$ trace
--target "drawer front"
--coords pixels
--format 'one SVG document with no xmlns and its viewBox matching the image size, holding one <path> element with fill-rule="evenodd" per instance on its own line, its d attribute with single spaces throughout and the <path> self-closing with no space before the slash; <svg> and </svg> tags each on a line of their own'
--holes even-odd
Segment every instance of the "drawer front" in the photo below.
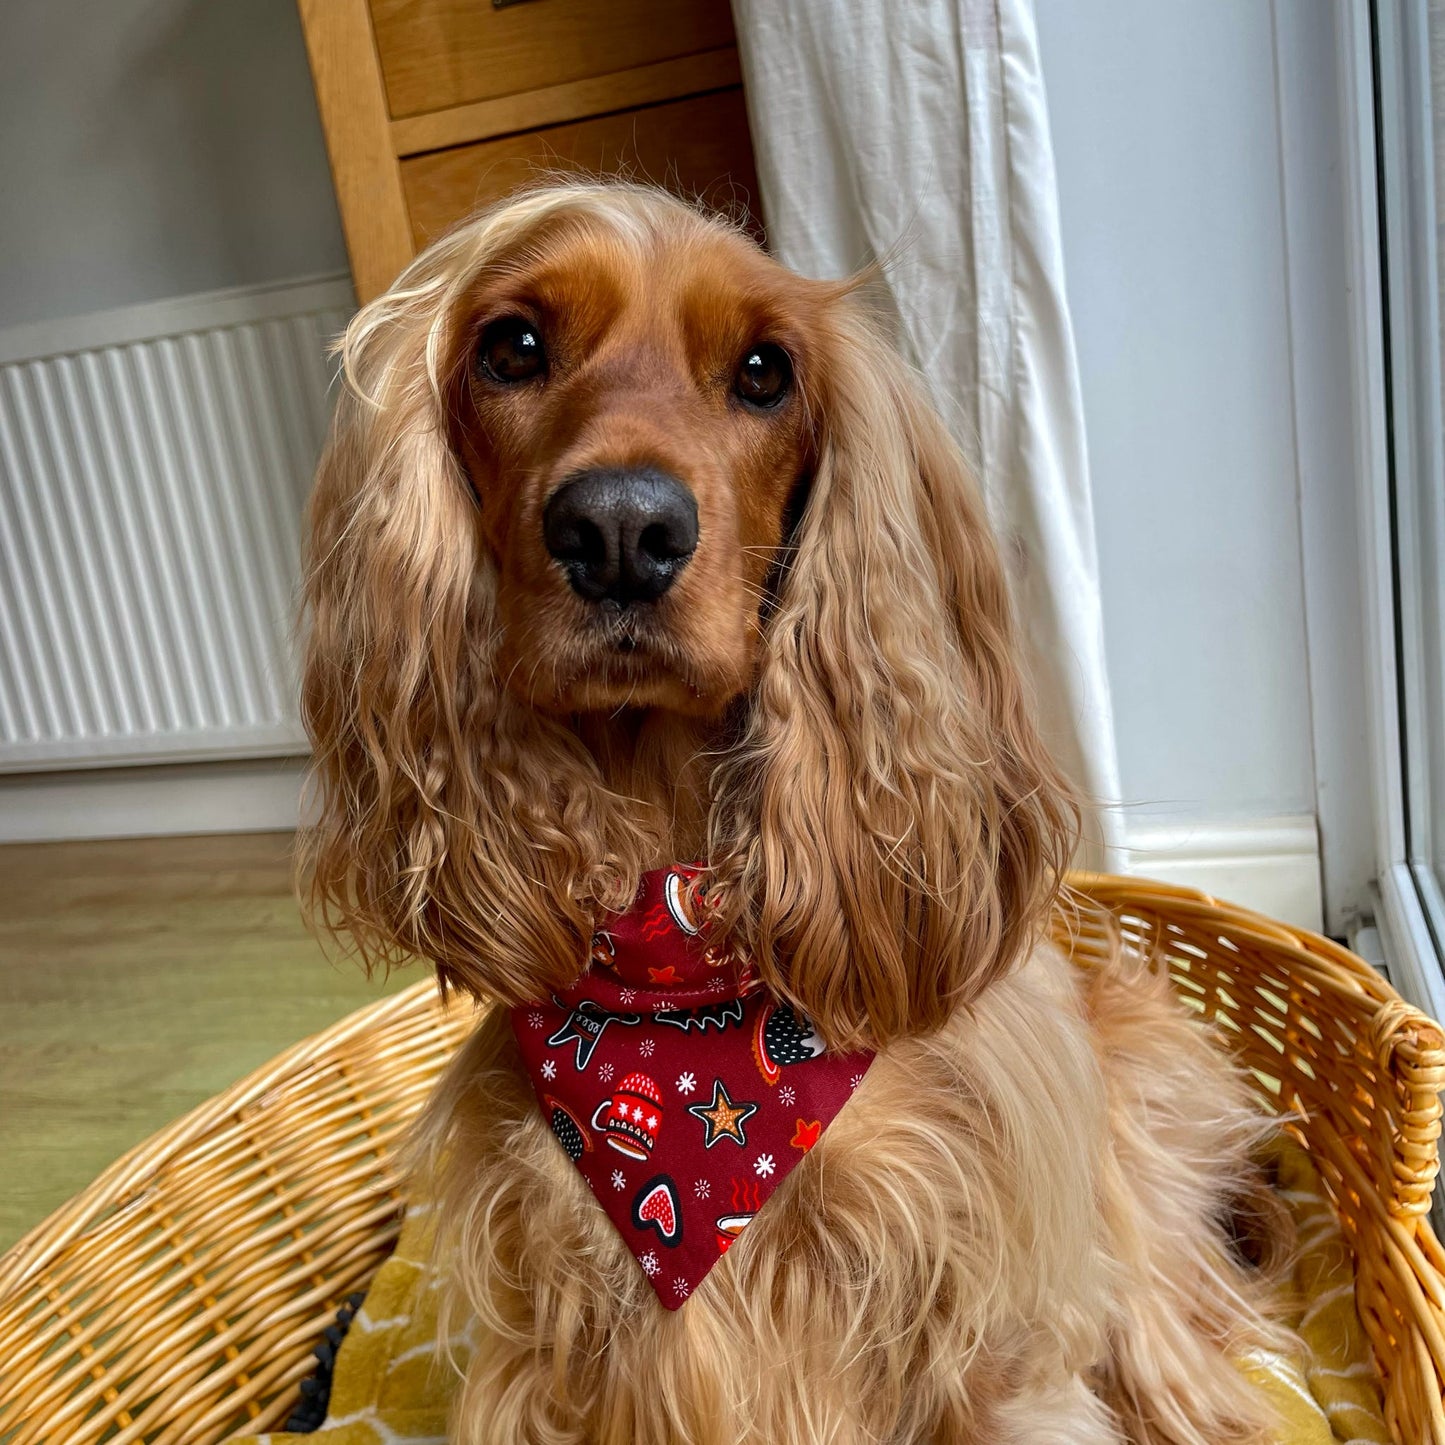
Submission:
<svg viewBox="0 0 1445 1445">
<path fill-rule="evenodd" d="M 728 0 L 529 0 L 495 9 L 490 0 L 371 0 L 375 38 L 393 119 L 590 78 L 734 44 L 734 33 Z"/>
<path fill-rule="evenodd" d="M 715 205 L 749 205 L 752 228 L 757 231 L 757 183 L 741 87 L 704 95 L 416 157 L 401 163 L 402 181 L 416 244 L 420 249 L 460 219 L 548 171 L 573 170 L 659 181 L 682 194 L 699 196 Z"/>
</svg>

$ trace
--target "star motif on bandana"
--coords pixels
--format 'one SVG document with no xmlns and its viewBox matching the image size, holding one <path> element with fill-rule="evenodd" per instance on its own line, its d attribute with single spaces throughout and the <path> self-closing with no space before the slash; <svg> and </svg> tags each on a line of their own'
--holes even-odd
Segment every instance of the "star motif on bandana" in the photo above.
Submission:
<svg viewBox="0 0 1445 1445">
<path fill-rule="evenodd" d="M 822 1120 L 808 1122 L 800 1118 L 796 1120 L 796 1130 L 790 1142 L 792 1146 L 806 1152 L 816 1145 L 821 1135 L 822 1129 Z"/>
<path fill-rule="evenodd" d="M 757 1111 L 757 1104 L 746 1102 L 736 1103 L 728 1096 L 721 1080 L 715 1078 L 713 1099 L 710 1103 L 688 1106 L 688 1112 L 703 1121 L 706 1127 L 705 1147 L 710 1148 L 722 1138 L 731 1139 L 740 1146 L 746 1146 L 745 1122 Z"/>
</svg>

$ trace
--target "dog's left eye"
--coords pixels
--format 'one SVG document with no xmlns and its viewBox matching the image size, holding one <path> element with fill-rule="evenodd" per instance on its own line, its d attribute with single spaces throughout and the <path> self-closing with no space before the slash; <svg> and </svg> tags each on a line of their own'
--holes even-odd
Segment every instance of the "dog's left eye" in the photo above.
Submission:
<svg viewBox="0 0 1445 1445">
<path fill-rule="evenodd" d="M 546 352 L 539 329 L 521 316 L 509 316 L 490 323 L 483 331 L 478 345 L 477 356 L 478 367 L 489 380 L 504 384 L 512 384 L 529 380 L 541 374 L 546 367 Z"/>
<path fill-rule="evenodd" d="M 737 396 L 752 407 L 769 408 L 778 404 L 791 388 L 793 373 L 791 359 L 781 347 L 771 343 L 761 343 L 747 349 L 740 361 L 734 386 Z"/>
</svg>

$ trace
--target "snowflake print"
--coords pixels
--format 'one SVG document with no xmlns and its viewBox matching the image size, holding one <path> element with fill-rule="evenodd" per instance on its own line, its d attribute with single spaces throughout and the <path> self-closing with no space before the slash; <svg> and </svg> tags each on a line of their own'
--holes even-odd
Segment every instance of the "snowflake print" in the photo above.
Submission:
<svg viewBox="0 0 1445 1445">
<path fill-rule="evenodd" d="M 784 1085 L 779 1092 L 779 1100 L 786 1107 L 792 1107 L 796 1100 L 796 1092 L 790 1085 Z"/>
<path fill-rule="evenodd" d="M 541 1074 L 544 1079 L 550 1081 L 555 1079 L 557 1070 L 555 1061 L 549 1058 L 544 1061 L 541 1067 Z"/>
<path fill-rule="evenodd" d="M 650 1058 L 655 1051 L 655 1042 L 651 1039 L 643 1039 L 639 1046 L 639 1052 L 643 1058 Z"/>
<path fill-rule="evenodd" d="M 769 1154 L 762 1154 L 756 1160 L 754 1166 L 756 1174 L 760 1177 L 767 1177 L 773 1174 L 775 1167 L 773 1156 Z"/>
<path fill-rule="evenodd" d="M 850 1090 L 857 1090 L 863 1079 L 863 1073 L 856 1073 L 851 1076 L 849 1084 Z"/>
<path fill-rule="evenodd" d="M 724 992 L 727 987 L 727 981 L 723 976 L 719 975 L 709 979 L 707 986 L 709 992 L 716 994 Z"/>
<path fill-rule="evenodd" d="M 605 1083 L 610 1082 L 614 1076 L 615 1072 L 615 1066 L 610 1063 L 605 1063 L 599 1067 L 598 1074 L 600 1080 Z"/>
<path fill-rule="evenodd" d="M 620 1000 L 625 1005 L 629 1005 L 634 1002 L 637 996 L 637 990 L 630 988 L 623 988 L 620 992 Z"/>
<path fill-rule="evenodd" d="M 695 1181 L 694 1190 L 695 1196 L 700 1200 L 706 1200 L 710 1198 L 711 1189 L 709 1180 L 703 1179 L 699 1179 Z"/>
<path fill-rule="evenodd" d="M 531 1028 L 535 1030 L 542 1029 L 545 1025 L 545 1019 L 541 1012 L 534 1011 L 528 1014 L 528 1023 Z"/>
<path fill-rule="evenodd" d="M 691 1072 L 684 1072 L 677 1080 L 676 1086 L 680 1094 L 689 1095 L 696 1089 L 695 1075 Z"/>
<path fill-rule="evenodd" d="M 678 1278 L 673 1281 L 673 1287 L 675 1292 L 680 1299 L 684 1299 L 688 1297 L 690 1291 L 690 1287 L 685 1279 Z"/>
<path fill-rule="evenodd" d="M 616 1190 L 621 1191 L 625 1186 L 625 1177 L 622 1171 L 620 1169 L 612 1171 L 611 1180 L 612 1187 Z"/>
<path fill-rule="evenodd" d="M 657 1255 L 650 1251 L 640 1258 L 640 1264 L 649 1277 L 654 1277 L 660 1272 L 661 1266 Z"/>
</svg>

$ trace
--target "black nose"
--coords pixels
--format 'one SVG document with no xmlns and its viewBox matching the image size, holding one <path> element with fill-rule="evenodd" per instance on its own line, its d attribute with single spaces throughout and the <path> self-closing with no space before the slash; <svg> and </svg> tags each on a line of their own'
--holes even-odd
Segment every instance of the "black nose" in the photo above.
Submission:
<svg viewBox="0 0 1445 1445">
<path fill-rule="evenodd" d="M 564 483 L 547 502 L 543 520 L 544 539 L 550 555 L 562 564 L 573 590 L 590 601 L 611 600 L 621 604 L 655 599 L 667 591 L 693 554 L 698 540 L 697 504 L 691 492 L 675 478 L 655 469 L 600 469 L 581 472 Z"/>
</svg>

